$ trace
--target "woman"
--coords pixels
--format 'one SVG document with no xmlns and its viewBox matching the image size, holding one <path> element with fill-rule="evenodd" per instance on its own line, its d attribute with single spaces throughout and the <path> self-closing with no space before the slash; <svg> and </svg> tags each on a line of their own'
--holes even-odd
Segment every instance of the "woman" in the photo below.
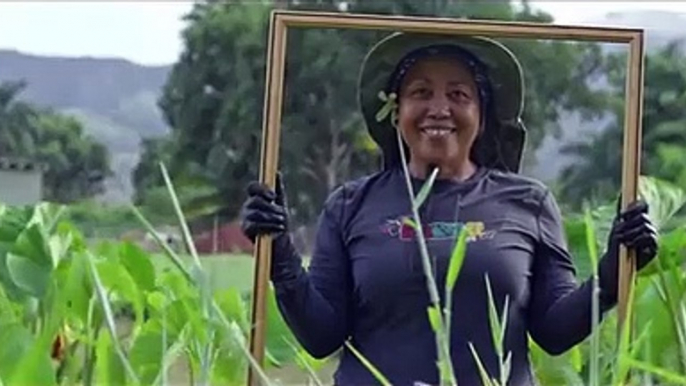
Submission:
<svg viewBox="0 0 686 386">
<path fill-rule="evenodd" d="M 322 212 L 310 267 L 305 270 L 289 236 L 287 207 L 279 178 L 275 193 L 253 182 L 243 212 L 244 232 L 251 238 L 267 233 L 274 235 L 271 277 L 283 317 L 303 346 L 315 357 L 324 357 L 344 348 L 335 378 L 336 385 L 375 385 L 373 376 L 343 345 L 347 339 L 395 385 L 435 384 L 439 383 L 434 336 L 426 314 L 430 301 L 415 229 L 404 220 L 412 215 L 407 183 L 417 192 L 435 167 L 439 174 L 431 193 L 419 210 L 439 289 L 443 288 L 448 260 L 459 230 L 466 226 L 470 234 L 467 254 L 453 293 L 451 355 L 459 385 L 481 385 L 479 373 L 468 344 L 473 344 L 490 376 L 498 379 L 498 362 L 489 327 L 486 274 L 500 311 L 507 297 L 509 305 L 505 349 L 512 354 L 510 385 L 535 384 L 528 359 L 528 335 L 550 354 L 561 354 L 589 336 L 591 321 L 591 280 L 576 284 L 574 264 L 565 244 L 562 220 L 554 197 L 544 185 L 518 174 L 525 133 L 521 120 L 523 84 L 519 62 L 503 45 L 486 38 L 396 33 L 378 43 L 366 57 L 360 77 L 359 92 L 361 108 L 371 134 L 383 152 L 385 170 L 345 184 L 330 195 Z M 646 203 L 637 202 L 616 217 L 607 248 L 599 267 L 602 313 L 616 305 L 618 250 L 620 242 L 637 250 L 639 270 L 656 256 L 657 234 L 648 216 Z M 410 178 L 406 180 L 402 161 L 406 159 Z"/>
</svg>

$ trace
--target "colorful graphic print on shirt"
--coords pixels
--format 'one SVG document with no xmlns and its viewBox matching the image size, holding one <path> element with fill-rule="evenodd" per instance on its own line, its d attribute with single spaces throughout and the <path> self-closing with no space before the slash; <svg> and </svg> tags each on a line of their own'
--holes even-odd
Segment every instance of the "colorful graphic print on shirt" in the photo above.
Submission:
<svg viewBox="0 0 686 386">
<path fill-rule="evenodd" d="M 427 224 L 423 224 L 423 230 L 424 236 L 427 241 L 434 240 L 454 240 L 463 228 L 467 231 L 467 242 L 494 238 L 495 231 L 485 229 L 485 223 L 478 221 L 464 223 L 460 222 L 432 222 Z M 412 241 L 416 239 L 416 235 L 415 231 L 417 228 L 412 217 L 408 216 L 404 216 L 400 218 L 388 220 L 382 227 L 382 232 L 387 235 L 393 237 L 398 238 L 403 241 Z"/>
</svg>

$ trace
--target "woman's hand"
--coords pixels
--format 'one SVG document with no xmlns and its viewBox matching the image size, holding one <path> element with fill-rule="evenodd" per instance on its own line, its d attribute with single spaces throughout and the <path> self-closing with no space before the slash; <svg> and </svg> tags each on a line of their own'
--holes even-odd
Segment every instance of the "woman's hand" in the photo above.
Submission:
<svg viewBox="0 0 686 386">
<path fill-rule="evenodd" d="M 649 216 L 649 205 L 642 201 L 636 201 L 615 217 L 609 237 L 607 251 L 599 265 L 599 284 L 601 288 L 601 301 L 605 306 L 609 307 L 615 304 L 617 300 L 617 295 L 619 259 L 619 248 L 621 244 L 636 251 L 636 270 L 639 271 L 652 261 L 657 256 L 658 246 L 658 233 Z"/>
<path fill-rule="evenodd" d="M 270 235 L 286 233 L 288 229 L 288 217 L 283 186 L 280 173 L 277 173 L 276 192 L 257 182 L 253 182 L 248 185 L 247 190 L 248 197 L 243 206 L 241 211 L 242 229 L 244 234 L 254 243 L 258 235 L 272 234 Z"/>
<path fill-rule="evenodd" d="M 258 235 L 270 235 L 274 236 L 272 244 L 272 256 L 270 278 L 275 283 L 283 283 L 295 280 L 302 271 L 301 259 L 293 244 L 289 233 L 287 201 L 281 175 L 277 173 L 275 192 L 258 182 L 253 182 L 248 185 L 247 191 L 248 197 L 243 206 L 241 213 L 242 229 L 244 234 L 254 243 Z"/>
</svg>

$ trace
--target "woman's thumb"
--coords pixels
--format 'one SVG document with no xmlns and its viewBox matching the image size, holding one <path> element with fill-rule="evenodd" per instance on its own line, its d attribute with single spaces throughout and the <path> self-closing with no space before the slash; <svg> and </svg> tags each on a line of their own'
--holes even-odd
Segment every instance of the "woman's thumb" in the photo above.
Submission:
<svg viewBox="0 0 686 386">
<path fill-rule="evenodd" d="M 276 200 L 275 200 L 278 205 L 285 206 L 286 199 L 285 194 L 285 190 L 283 182 L 283 177 L 281 172 L 279 171 L 276 175 L 276 182 L 275 186 Z"/>
</svg>

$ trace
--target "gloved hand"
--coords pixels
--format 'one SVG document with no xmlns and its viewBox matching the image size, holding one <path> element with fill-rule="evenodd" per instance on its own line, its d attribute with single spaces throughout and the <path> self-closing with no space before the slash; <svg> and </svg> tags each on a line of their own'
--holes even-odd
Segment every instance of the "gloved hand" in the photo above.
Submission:
<svg viewBox="0 0 686 386">
<path fill-rule="evenodd" d="M 301 259 L 294 246 L 291 239 L 288 225 L 288 208 L 281 173 L 277 173 L 275 192 L 258 182 L 251 182 L 246 189 L 248 197 L 241 210 L 241 224 L 243 233 L 254 243 L 258 235 L 272 235 L 271 281 L 276 282 L 283 282 L 294 279 L 301 270 Z"/>
<path fill-rule="evenodd" d="M 607 244 L 607 251 L 599 263 L 598 269 L 600 292 L 600 303 L 602 308 L 608 309 L 616 304 L 618 295 L 619 267 L 619 252 L 621 244 L 636 251 L 636 271 L 639 271 L 649 263 L 657 256 L 658 246 L 658 233 L 648 215 L 649 209 L 648 204 L 642 201 L 636 201 L 620 214 L 618 202 L 618 213 L 613 222 Z"/>
</svg>

